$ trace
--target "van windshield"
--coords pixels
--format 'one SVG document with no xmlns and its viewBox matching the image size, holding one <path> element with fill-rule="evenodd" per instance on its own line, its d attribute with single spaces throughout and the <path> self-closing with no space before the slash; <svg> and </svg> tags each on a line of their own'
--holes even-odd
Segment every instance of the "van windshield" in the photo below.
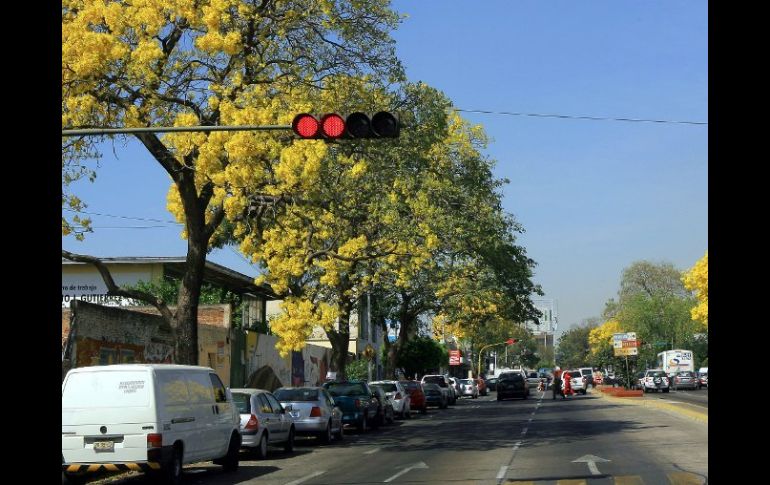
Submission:
<svg viewBox="0 0 770 485">
<path fill-rule="evenodd" d="M 152 384 L 148 371 L 139 371 L 111 371 L 76 373 L 71 373 L 62 392 L 62 408 L 90 408 L 113 407 L 117 405 L 124 407 L 148 407 Z"/>
</svg>

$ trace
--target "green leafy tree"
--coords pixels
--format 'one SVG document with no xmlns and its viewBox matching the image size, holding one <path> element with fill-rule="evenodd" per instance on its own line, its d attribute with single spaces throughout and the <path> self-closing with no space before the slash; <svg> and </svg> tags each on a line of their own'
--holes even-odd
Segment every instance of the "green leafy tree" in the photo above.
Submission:
<svg viewBox="0 0 770 485">
<path fill-rule="evenodd" d="M 588 337 L 592 327 L 586 326 L 575 327 L 564 333 L 558 340 L 556 355 L 556 364 L 563 369 L 585 366 L 589 362 L 590 348 Z"/>
<path fill-rule="evenodd" d="M 448 360 L 448 351 L 432 339 L 427 337 L 418 337 L 407 342 L 402 348 L 398 356 L 397 365 L 402 368 L 407 376 L 423 375 L 428 371 L 447 364 Z"/>
</svg>

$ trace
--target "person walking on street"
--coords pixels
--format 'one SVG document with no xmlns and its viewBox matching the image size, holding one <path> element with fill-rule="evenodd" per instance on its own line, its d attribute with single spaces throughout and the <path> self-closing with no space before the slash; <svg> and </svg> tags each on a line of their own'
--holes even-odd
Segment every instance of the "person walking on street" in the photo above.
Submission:
<svg viewBox="0 0 770 485">
<path fill-rule="evenodd" d="M 561 377 L 562 373 L 561 368 L 557 366 L 554 370 L 553 376 L 552 389 L 552 399 L 555 400 L 558 392 L 564 399 L 561 389 Z"/>
</svg>

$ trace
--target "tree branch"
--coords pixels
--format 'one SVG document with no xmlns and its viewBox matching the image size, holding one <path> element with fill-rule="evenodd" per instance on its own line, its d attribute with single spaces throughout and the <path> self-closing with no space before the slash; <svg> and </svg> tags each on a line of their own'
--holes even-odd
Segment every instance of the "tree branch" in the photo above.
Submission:
<svg viewBox="0 0 770 485">
<path fill-rule="evenodd" d="M 107 294 L 111 296 L 120 296 L 140 300 L 150 304 L 156 308 L 160 313 L 167 325 L 166 331 L 172 329 L 173 314 L 165 302 L 159 297 L 143 291 L 123 289 L 117 286 L 112 277 L 110 272 L 104 263 L 99 259 L 95 257 L 86 255 L 75 254 L 62 249 L 62 257 L 68 260 L 83 263 L 92 264 L 96 267 L 107 287 Z"/>
</svg>

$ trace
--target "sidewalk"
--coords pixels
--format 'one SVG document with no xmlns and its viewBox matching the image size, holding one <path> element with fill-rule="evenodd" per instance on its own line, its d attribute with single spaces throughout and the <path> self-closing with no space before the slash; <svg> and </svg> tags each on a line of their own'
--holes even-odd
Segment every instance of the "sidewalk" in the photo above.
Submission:
<svg viewBox="0 0 770 485">
<path fill-rule="evenodd" d="M 614 397 L 600 391 L 594 387 L 589 389 L 589 394 L 605 399 L 617 404 L 637 405 L 660 409 L 690 418 L 703 423 L 708 424 L 708 411 L 701 407 L 688 403 L 673 401 L 663 401 L 656 399 L 652 399 L 646 396 L 638 397 Z"/>
</svg>

